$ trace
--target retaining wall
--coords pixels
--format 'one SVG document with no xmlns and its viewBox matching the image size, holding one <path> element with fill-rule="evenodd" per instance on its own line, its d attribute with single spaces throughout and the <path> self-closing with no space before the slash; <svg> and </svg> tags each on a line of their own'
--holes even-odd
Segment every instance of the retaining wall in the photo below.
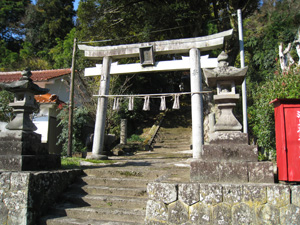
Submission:
<svg viewBox="0 0 300 225">
<path fill-rule="evenodd" d="M 0 172 L 0 224 L 19 225 L 34 225 L 38 224 L 38 218 L 47 210 L 48 206 L 54 203 L 56 199 L 74 180 L 78 176 L 83 172 L 80 170 L 68 170 L 64 171 L 38 172 Z"/>
<path fill-rule="evenodd" d="M 148 184 L 147 190 L 150 199 L 147 203 L 147 207 L 145 223 L 149 225 L 170 224 L 231 224 L 235 225 L 242 224 L 300 224 L 300 185 L 266 184 L 222 184 L 214 183 L 210 184 L 200 183 L 182 183 L 178 184 L 170 183 L 161 183 L 156 182 Z"/>
</svg>

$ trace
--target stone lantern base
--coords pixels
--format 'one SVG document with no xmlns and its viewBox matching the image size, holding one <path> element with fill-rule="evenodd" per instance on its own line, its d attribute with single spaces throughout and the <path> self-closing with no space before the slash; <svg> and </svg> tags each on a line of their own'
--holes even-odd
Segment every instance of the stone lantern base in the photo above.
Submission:
<svg viewBox="0 0 300 225">
<path fill-rule="evenodd" d="M 273 162 L 258 162 L 258 154 L 257 145 L 248 145 L 248 135 L 244 133 L 232 131 L 226 132 L 217 132 L 210 134 L 210 141 L 209 145 L 204 145 L 200 159 L 194 159 L 191 163 L 191 172 L 190 176 L 192 181 L 204 183 L 211 182 L 216 182 L 225 183 L 229 182 L 240 183 L 274 183 Z"/>
<path fill-rule="evenodd" d="M 12 131 L 8 130 L 5 132 L 0 132 L 0 170 L 19 171 L 27 171 L 56 169 L 60 167 L 61 164 L 59 155 L 48 154 L 48 150 L 44 148 L 41 142 L 41 135 L 31 131 L 24 131 L 18 130 Z"/>
</svg>

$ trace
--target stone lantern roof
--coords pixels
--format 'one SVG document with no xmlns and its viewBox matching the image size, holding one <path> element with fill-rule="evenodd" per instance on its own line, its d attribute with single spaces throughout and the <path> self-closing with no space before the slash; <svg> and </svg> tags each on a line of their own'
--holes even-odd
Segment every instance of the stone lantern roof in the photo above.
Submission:
<svg viewBox="0 0 300 225">
<path fill-rule="evenodd" d="M 240 68 L 236 68 L 228 65 L 227 58 L 228 60 L 228 55 L 223 51 L 218 57 L 218 67 L 217 67 L 213 69 L 203 69 L 206 84 L 210 87 L 214 89 L 217 85 L 217 81 L 234 81 L 236 86 L 237 85 L 241 85 L 244 80 L 248 67 Z"/>
</svg>

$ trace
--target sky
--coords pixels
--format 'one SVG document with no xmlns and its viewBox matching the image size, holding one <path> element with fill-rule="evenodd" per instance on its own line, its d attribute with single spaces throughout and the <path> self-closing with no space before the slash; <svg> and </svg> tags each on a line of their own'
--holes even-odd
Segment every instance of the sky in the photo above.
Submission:
<svg viewBox="0 0 300 225">
<path fill-rule="evenodd" d="M 80 0 L 75 0 L 74 3 L 74 10 L 77 10 L 78 6 Z"/>
<path fill-rule="evenodd" d="M 74 3 L 74 10 L 77 10 L 78 6 L 80 0 L 75 0 Z M 31 2 L 35 4 L 36 2 L 36 0 L 31 0 Z"/>
</svg>

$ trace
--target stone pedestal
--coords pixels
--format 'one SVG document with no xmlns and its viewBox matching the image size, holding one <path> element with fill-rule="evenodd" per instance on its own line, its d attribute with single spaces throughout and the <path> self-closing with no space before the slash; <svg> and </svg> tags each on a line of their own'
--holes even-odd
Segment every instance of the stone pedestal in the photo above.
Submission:
<svg viewBox="0 0 300 225">
<path fill-rule="evenodd" d="M 249 182 L 254 183 L 274 183 L 273 162 L 258 162 L 258 153 L 256 145 L 248 145 L 248 135 L 240 132 L 215 132 L 210 135 L 210 145 L 203 145 L 203 151 L 200 159 L 191 161 L 191 181 L 204 183 L 211 182 L 218 182 L 225 183 L 229 182 L 238 183 L 245 183 Z"/>
<path fill-rule="evenodd" d="M 18 130 L 14 131 L 0 132 L 0 170 L 19 171 L 27 171 L 46 170 L 59 168 L 61 164 L 59 155 L 48 154 L 47 149 L 42 146 L 41 139 L 41 135 L 30 131 L 25 131 Z"/>
</svg>

